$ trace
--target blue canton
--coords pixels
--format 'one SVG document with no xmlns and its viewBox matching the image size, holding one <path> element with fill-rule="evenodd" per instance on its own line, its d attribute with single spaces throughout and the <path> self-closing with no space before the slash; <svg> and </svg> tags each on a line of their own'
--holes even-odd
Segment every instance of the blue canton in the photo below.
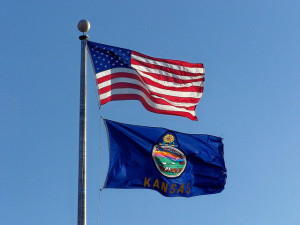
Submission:
<svg viewBox="0 0 300 225">
<path fill-rule="evenodd" d="M 131 60 L 131 50 L 116 47 L 97 43 L 89 41 L 87 41 L 88 49 L 89 47 L 90 54 L 94 63 L 94 68 L 96 73 L 98 73 L 107 70 L 120 67 L 125 68 L 131 68 L 130 64 Z"/>
</svg>

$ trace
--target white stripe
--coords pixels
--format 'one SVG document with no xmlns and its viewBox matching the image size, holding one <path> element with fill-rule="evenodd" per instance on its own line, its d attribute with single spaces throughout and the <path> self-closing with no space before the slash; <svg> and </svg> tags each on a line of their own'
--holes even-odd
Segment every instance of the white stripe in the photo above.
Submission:
<svg viewBox="0 0 300 225">
<path fill-rule="evenodd" d="M 193 73 L 204 73 L 204 68 L 196 67 L 188 67 L 182 66 L 175 64 L 168 63 L 157 61 L 151 59 L 145 58 L 144 57 L 132 54 L 131 57 L 131 58 L 141 62 L 149 63 L 149 64 L 161 66 L 169 68 L 186 72 Z"/>
<path fill-rule="evenodd" d="M 100 89 L 109 86 L 113 84 L 120 83 L 126 83 L 135 84 L 140 86 L 147 90 L 147 92 L 149 92 L 148 90 L 152 91 L 158 94 L 160 94 L 177 97 L 194 98 L 200 98 L 201 93 L 197 92 L 191 92 L 175 91 L 171 90 L 163 89 L 149 85 L 145 85 L 145 84 L 138 80 L 125 77 L 121 77 L 123 78 L 115 78 L 98 84 L 98 89 Z"/>
<path fill-rule="evenodd" d="M 203 87 L 204 85 L 204 81 L 200 81 L 187 83 L 182 84 L 173 82 L 166 81 L 162 81 L 154 78 L 151 76 L 147 74 L 142 72 L 143 71 L 135 71 L 141 76 L 147 78 L 157 83 L 167 87 L 173 87 L 178 88 L 185 87 L 198 86 Z"/>
<path fill-rule="evenodd" d="M 122 77 L 118 78 L 114 78 L 110 80 L 103 82 L 99 84 L 98 83 L 98 88 L 99 90 L 108 86 L 111 86 L 113 84 L 122 83 L 126 83 L 135 84 L 141 86 L 143 88 L 144 88 L 150 95 L 149 90 L 145 84 L 144 84 L 139 80 L 129 78 L 125 77 Z"/>
<path fill-rule="evenodd" d="M 188 110 L 183 108 L 179 108 L 172 106 L 157 104 L 151 101 L 142 91 L 135 89 L 127 88 L 129 89 L 125 89 L 121 88 L 123 89 L 114 89 L 105 93 L 100 95 L 100 100 L 106 99 L 107 98 L 113 95 L 122 94 L 122 95 L 127 94 L 134 94 L 139 95 L 144 98 L 147 103 L 153 108 L 161 110 L 172 111 L 181 112 L 185 112 L 195 116 L 195 111 L 191 110 Z"/>
<path fill-rule="evenodd" d="M 107 70 L 96 74 L 96 79 L 115 73 L 128 73 L 147 78 L 155 82 L 164 86 L 171 87 L 184 87 L 199 86 L 203 87 L 205 82 L 201 81 L 186 83 L 182 84 L 173 82 L 165 81 L 163 81 L 156 79 L 149 75 L 144 73 L 141 71 L 136 71 L 135 69 L 125 68 L 112 68 L 114 69 Z M 204 76 L 201 76 L 201 78 L 204 78 Z"/>
<path fill-rule="evenodd" d="M 152 94 L 150 94 L 148 89 L 146 88 L 149 87 L 150 90 L 156 87 L 149 86 L 146 87 L 144 84 L 137 80 L 129 78 L 116 78 L 97 85 L 99 90 L 113 84 L 120 83 L 126 83 L 135 84 L 140 86 L 144 89 L 154 98 L 164 100 L 170 104 L 174 106 L 181 107 L 189 107 L 197 105 L 197 103 L 179 102 L 175 102 L 163 97 Z M 202 95 L 202 93 L 199 93 L 197 97 L 197 99 L 200 99 Z M 158 95 L 159 93 L 156 92 Z M 152 91 L 154 92 L 156 91 Z M 177 96 L 176 94 L 175 96 Z"/>
<path fill-rule="evenodd" d="M 111 74 L 115 73 L 119 73 L 123 72 L 125 73 L 129 73 L 133 74 L 138 75 L 136 71 L 136 70 L 128 68 L 124 68 L 120 67 L 121 68 L 115 68 L 103 71 L 96 74 L 96 78 L 98 79 Z"/>
<path fill-rule="evenodd" d="M 158 74 L 165 76 L 179 79 L 184 80 L 191 80 L 203 78 L 203 75 L 195 76 L 183 76 L 167 72 L 162 70 L 149 68 L 148 67 L 140 66 L 132 64 L 130 65 L 135 69 L 139 71 L 147 72 L 151 73 Z"/>
<path fill-rule="evenodd" d="M 164 98 L 154 95 L 152 95 L 153 98 L 165 100 L 166 101 L 170 104 L 176 107 L 189 107 L 197 105 L 199 103 L 194 103 L 178 102 L 174 102 Z M 202 95 L 202 92 L 199 98 L 199 101 Z"/>
</svg>

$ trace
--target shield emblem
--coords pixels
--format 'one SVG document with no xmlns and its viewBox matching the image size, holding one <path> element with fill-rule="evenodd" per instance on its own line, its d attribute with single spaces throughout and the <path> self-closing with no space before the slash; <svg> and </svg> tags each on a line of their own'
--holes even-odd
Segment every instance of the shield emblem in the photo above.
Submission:
<svg viewBox="0 0 300 225">
<path fill-rule="evenodd" d="M 168 132 L 168 133 L 163 135 L 160 139 L 161 141 L 153 147 L 152 154 L 153 159 L 157 168 L 161 174 L 169 178 L 175 178 L 180 176 L 184 171 L 186 167 L 187 163 L 186 157 L 182 151 L 178 149 L 179 144 L 178 143 L 175 135 Z"/>
</svg>

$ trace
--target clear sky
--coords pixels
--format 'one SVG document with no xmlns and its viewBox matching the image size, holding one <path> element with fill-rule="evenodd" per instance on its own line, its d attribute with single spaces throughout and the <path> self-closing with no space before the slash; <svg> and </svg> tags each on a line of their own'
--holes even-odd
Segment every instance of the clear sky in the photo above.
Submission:
<svg viewBox="0 0 300 225">
<path fill-rule="evenodd" d="M 123 101 L 107 103 L 99 112 L 94 78 L 91 67 L 88 68 L 88 114 L 87 149 L 88 153 L 87 210 L 88 225 L 97 224 L 98 216 L 101 225 L 180 225 L 300 225 L 299 203 L 300 199 L 300 108 L 299 104 L 300 90 L 299 62 L 300 56 L 300 2 L 296 0 L 208 1 L 181 1 L 177 0 L 153 1 L 37 1 L 31 0 L 24 2 L 13 0 L 1 3 L 0 13 L 1 21 L 0 90 L 1 94 L 0 129 L 1 156 L 0 161 L 0 223 L 4 225 L 64 225 L 77 223 L 77 200 L 80 46 L 77 24 L 80 19 L 88 19 L 91 23 L 90 40 L 134 50 L 156 57 L 204 63 L 206 74 L 205 90 L 196 111 L 199 121 L 195 122 L 185 118 L 156 114 L 146 111 L 138 101 Z M 100 113 L 106 118 L 122 122 L 140 125 L 164 127 L 182 132 L 210 134 L 224 138 L 225 158 L 228 174 L 225 190 L 219 194 L 187 198 L 167 198 L 152 190 L 118 190 L 106 189 L 101 192 L 100 211 L 98 215 L 99 189 L 104 184 L 108 163 L 108 153 L 106 131 L 100 123 Z M 100 160 L 100 138 L 102 143 Z"/>
</svg>

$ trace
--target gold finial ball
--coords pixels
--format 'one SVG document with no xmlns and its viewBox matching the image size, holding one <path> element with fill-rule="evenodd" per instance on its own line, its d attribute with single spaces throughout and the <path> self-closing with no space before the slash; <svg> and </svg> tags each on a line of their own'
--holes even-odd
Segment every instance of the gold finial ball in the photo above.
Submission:
<svg viewBox="0 0 300 225">
<path fill-rule="evenodd" d="M 77 26 L 79 31 L 83 33 L 88 32 L 90 28 L 90 22 L 87 20 L 83 20 L 85 19 L 81 20 L 80 20 Z"/>
</svg>

